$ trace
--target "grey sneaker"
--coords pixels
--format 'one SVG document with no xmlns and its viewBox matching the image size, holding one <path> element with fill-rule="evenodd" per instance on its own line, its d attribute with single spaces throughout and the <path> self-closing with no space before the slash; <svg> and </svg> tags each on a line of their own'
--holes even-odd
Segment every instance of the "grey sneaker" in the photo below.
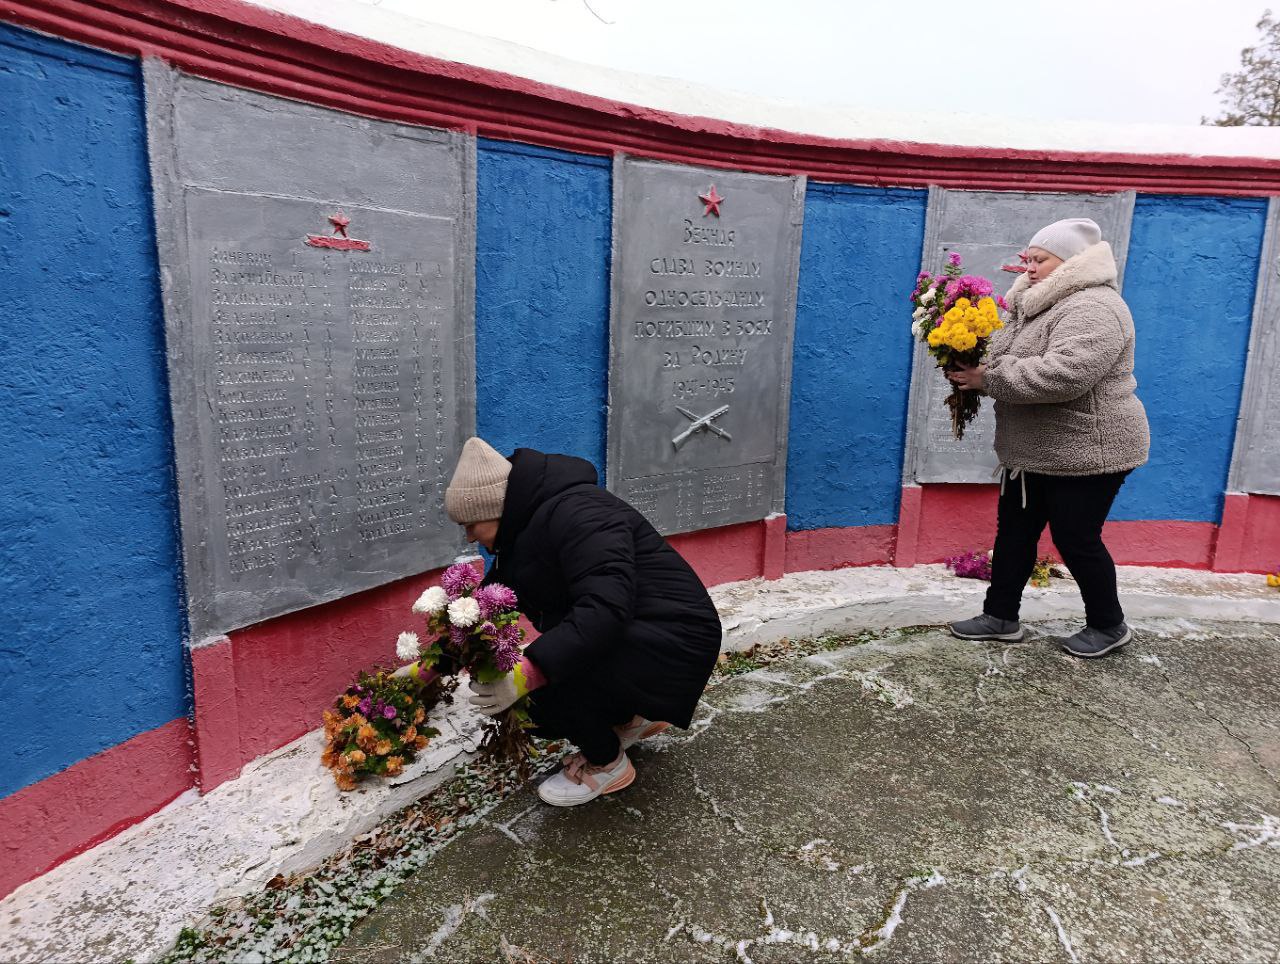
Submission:
<svg viewBox="0 0 1280 964">
<path fill-rule="evenodd" d="M 1087 627 L 1064 641 L 1062 645 L 1065 650 L 1075 656 L 1083 658 L 1095 658 L 1100 657 L 1128 643 L 1132 638 L 1132 632 L 1125 622 L 1108 629 L 1099 629 L 1092 627 Z"/>
<path fill-rule="evenodd" d="M 1021 641 L 1026 633 L 1018 621 L 1005 620 L 983 613 L 975 618 L 948 624 L 951 634 L 957 638 L 972 640 Z"/>
</svg>

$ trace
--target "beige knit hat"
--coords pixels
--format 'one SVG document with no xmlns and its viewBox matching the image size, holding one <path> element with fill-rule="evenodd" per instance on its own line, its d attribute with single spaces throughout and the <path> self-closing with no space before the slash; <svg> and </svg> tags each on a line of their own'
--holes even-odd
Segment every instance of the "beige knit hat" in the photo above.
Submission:
<svg viewBox="0 0 1280 964">
<path fill-rule="evenodd" d="M 456 523 L 462 525 L 501 518 L 506 494 L 507 480 L 512 468 L 511 463 L 491 446 L 478 437 L 472 437 L 465 442 L 460 458 L 445 494 L 445 507 L 450 518 Z"/>
<path fill-rule="evenodd" d="M 1028 248 L 1038 247 L 1066 261 L 1101 241 L 1101 229 L 1091 218 L 1071 218 L 1057 221 L 1039 230 L 1028 244 Z"/>
</svg>

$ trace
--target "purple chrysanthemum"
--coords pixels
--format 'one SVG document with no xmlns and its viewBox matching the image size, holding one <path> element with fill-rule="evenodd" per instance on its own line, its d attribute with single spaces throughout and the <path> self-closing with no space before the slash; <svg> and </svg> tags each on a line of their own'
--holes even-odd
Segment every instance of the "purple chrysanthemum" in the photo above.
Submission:
<svg viewBox="0 0 1280 964">
<path fill-rule="evenodd" d="M 519 644 L 522 638 L 522 632 L 519 626 L 515 624 L 507 624 L 498 629 L 496 644 L 518 649 Z"/>
<path fill-rule="evenodd" d="M 460 627 L 451 625 L 449 629 L 450 642 L 455 651 L 460 651 L 467 641 L 468 634 L 466 630 Z"/>
<path fill-rule="evenodd" d="M 369 696 L 365 696 L 357 705 L 356 707 L 360 714 L 366 717 L 370 715 L 371 707 L 371 701 Z"/>
<path fill-rule="evenodd" d="M 479 626 L 478 630 L 481 635 L 491 638 L 496 638 L 498 633 L 498 629 L 496 625 L 490 621 L 486 621 Z"/>
<path fill-rule="evenodd" d="M 496 668 L 503 673 L 509 672 L 520 660 L 520 650 L 516 647 L 499 642 L 494 646 L 493 657 Z"/>
<path fill-rule="evenodd" d="M 382 716 L 387 719 L 394 719 L 397 715 L 397 710 L 395 706 L 387 705 L 382 709 Z"/>
<path fill-rule="evenodd" d="M 977 579 L 987 581 L 991 581 L 991 559 L 988 553 L 973 551 L 945 559 L 945 565 L 954 572 L 957 577 Z"/>
<path fill-rule="evenodd" d="M 443 574 L 441 584 L 450 600 L 455 600 L 471 592 L 479 584 L 479 576 L 469 564 L 459 563 L 448 568 Z"/>
<path fill-rule="evenodd" d="M 948 263 L 953 266 L 959 267 L 961 263 L 961 256 L 956 252 L 951 252 L 948 257 Z"/>
<path fill-rule="evenodd" d="M 517 605 L 517 598 L 515 593 L 508 587 L 499 583 L 495 583 L 476 589 L 473 597 L 480 607 L 482 617 L 490 619 L 495 616 L 515 609 Z"/>
</svg>

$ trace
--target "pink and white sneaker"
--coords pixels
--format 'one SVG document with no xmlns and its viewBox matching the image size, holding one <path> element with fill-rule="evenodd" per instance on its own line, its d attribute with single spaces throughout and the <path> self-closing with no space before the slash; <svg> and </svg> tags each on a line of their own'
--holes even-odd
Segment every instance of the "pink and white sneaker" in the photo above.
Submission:
<svg viewBox="0 0 1280 964">
<path fill-rule="evenodd" d="M 605 766 L 591 765 L 582 754 L 576 753 L 566 757 L 562 769 L 542 783 L 538 788 L 539 797 L 546 803 L 560 807 L 576 806 L 590 801 L 602 795 L 619 791 L 626 788 L 635 780 L 636 772 L 625 752 L 621 750 L 616 760 Z"/>
<path fill-rule="evenodd" d="M 669 729 L 671 724 L 663 721 L 650 721 L 637 715 L 629 723 L 613 728 L 624 751 L 637 743 L 657 735 Z"/>
</svg>

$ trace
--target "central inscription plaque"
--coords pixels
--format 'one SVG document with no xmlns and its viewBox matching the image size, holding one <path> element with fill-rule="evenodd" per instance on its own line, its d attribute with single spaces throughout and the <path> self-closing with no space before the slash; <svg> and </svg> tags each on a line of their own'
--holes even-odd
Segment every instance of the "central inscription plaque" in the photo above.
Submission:
<svg viewBox="0 0 1280 964">
<path fill-rule="evenodd" d="M 450 562 L 462 547 L 459 533 L 444 514 L 443 493 L 463 439 L 473 426 L 470 287 L 470 152 L 458 136 L 373 122 L 195 81 L 149 64 L 148 85 L 157 176 L 159 237 L 163 254 L 171 381 L 192 634 L 198 639 Z M 212 170 L 201 151 L 211 130 L 238 131 L 240 149 L 256 135 L 283 160 L 245 166 L 240 156 Z M 361 172 L 358 155 L 378 144 L 385 188 Z"/>
<path fill-rule="evenodd" d="M 805 179 L 707 170 L 618 157 L 615 163 L 608 479 L 610 488 L 641 511 L 665 534 L 760 519 L 782 509 L 796 288 Z"/>
</svg>

